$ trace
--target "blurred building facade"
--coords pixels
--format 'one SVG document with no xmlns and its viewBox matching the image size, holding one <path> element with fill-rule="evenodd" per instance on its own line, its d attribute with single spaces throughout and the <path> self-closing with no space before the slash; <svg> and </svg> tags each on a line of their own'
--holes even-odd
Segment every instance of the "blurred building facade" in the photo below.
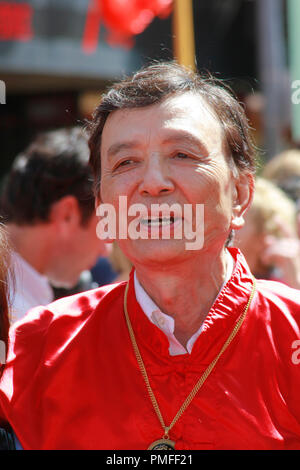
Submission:
<svg viewBox="0 0 300 470">
<path fill-rule="evenodd" d="M 5 173 L 17 153 L 22 150 L 37 132 L 63 126 L 71 126 L 83 121 L 88 116 L 100 97 L 101 93 L 109 82 L 137 69 L 142 65 L 154 59 L 173 59 L 172 44 L 173 40 L 172 15 L 163 19 L 156 17 L 142 33 L 135 36 L 133 47 L 112 46 L 106 41 L 107 32 L 104 26 L 100 24 L 97 47 L 93 52 L 87 53 L 82 45 L 90 0 L 28 0 L 24 1 L 0 1 L 0 79 L 6 84 L 6 104 L 0 106 L 0 124 L 1 146 L 0 174 Z M 193 6 L 195 33 L 195 44 L 197 65 L 200 70 L 207 70 L 228 81 L 242 98 L 259 89 L 256 7 L 257 0 L 194 0 Z M 259 127 L 259 117 L 255 116 L 255 102 L 253 118 Z M 256 106 L 261 104 L 258 99 Z"/>
</svg>

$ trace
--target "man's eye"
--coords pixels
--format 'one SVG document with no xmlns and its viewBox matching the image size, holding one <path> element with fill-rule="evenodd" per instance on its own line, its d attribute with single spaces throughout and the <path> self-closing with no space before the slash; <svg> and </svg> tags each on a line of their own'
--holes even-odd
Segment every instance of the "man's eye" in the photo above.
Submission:
<svg viewBox="0 0 300 470">
<path fill-rule="evenodd" d="M 187 153 L 181 152 L 177 152 L 175 156 L 177 157 L 175 158 L 185 159 L 189 158 L 189 155 L 185 154 Z"/>
<path fill-rule="evenodd" d="M 127 160 L 122 161 L 119 163 L 117 165 L 115 169 L 121 168 L 125 166 L 129 165 L 133 162 L 132 161 L 131 159 L 127 159 Z"/>
</svg>

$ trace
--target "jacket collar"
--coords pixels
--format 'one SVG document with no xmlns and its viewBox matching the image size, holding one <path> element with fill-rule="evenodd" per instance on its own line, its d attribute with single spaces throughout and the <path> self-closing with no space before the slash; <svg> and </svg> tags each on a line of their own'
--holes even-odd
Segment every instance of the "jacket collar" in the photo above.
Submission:
<svg viewBox="0 0 300 470">
<path fill-rule="evenodd" d="M 185 361 L 190 359 L 191 362 L 202 359 L 206 362 L 210 362 L 215 355 L 216 348 L 211 346 L 221 347 L 224 342 L 231 332 L 235 322 L 243 311 L 249 299 L 253 285 L 251 273 L 245 259 L 239 250 L 235 248 L 228 248 L 235 261 L 233 272 L 228 282 L 224 285 L 212 306 L 202 326 L 202 330 L 192 349 L 191 355 L 187 354 L 178 356 L 169 356 L 169 342 L 165 334 L 147 318 L 136 299 L 134 285 L 134 268 L 130 275 L 127 305 L 129 314 L 136 337 L 139 346 L 146 348 L 151 354 L 157 354 L 166 359 L 174 361 Z"/>
</svg>

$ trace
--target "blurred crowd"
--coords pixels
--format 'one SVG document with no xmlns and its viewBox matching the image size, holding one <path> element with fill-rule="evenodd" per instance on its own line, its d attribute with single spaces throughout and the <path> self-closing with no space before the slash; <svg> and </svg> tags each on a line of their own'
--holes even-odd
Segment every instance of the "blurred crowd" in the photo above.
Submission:
<svg viewBox="0 0 300 470">
<path fill-rule="evenodd" d="M 278 280 L 296 289 L 300 288 L 300 166 L 300 149 L 290 149 L 279 154 L 269 161 L 263 168 L 256 180 L 255 190 L 253 202 L 245 217 L 246 222 L 243 228 L 236 233 L 235 244 L 244 254 L 253 274 L 258 278 Z"/>
</svg>

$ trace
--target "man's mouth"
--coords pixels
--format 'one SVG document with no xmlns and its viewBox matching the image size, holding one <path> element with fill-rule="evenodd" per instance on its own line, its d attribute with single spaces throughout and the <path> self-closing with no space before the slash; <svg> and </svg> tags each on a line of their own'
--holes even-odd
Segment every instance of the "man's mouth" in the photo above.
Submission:
<svg viewBox="0 0 300 470">
<path fill-rule="evenodd" d="M 141 219 L 140 224 L 147 227 L 155 227 L 166 226 L 174 224 L 174 223 L 176 219 L 172 216 L 169 216 L 165 217 L 152 217 L 144 219 Z"/>
</svg>

